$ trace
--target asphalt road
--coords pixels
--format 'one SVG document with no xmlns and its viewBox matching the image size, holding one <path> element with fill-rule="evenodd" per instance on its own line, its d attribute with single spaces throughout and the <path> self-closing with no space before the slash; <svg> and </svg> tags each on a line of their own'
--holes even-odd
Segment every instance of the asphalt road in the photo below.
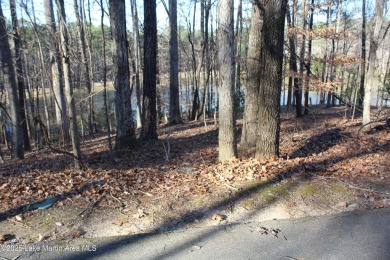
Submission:
<svg viewBox="0 0 390 260">
<path fill-rule="evenodd" d="M 20 256 L 16 259 L 111 259 L 117 260 L 126 259 L 225 259 L 302 259 L 351 259 L 355 260 L 364 259 L 377 259 L 390 260 L 390 209 L 371 210 L 350 212 L 336 215 L 289 220 L 278 220 L 263 222 L 237 223 L 208 228 L 201 228 L 182 230 L 166 233 L 97 239 L 78 239 L 66 242 L 60 241 L 16 247 L 0 247 L 0 256 L 7 259 Z"/>
</svg>

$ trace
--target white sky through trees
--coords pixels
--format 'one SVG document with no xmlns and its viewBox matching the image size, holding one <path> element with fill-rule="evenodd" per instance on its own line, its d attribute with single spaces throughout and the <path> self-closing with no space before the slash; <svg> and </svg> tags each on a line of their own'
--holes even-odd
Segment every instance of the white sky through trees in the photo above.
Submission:
<svg viewBox="0 0 390 260">
<path fill-rule="evenodd" d="M 45 24 L 44 11 L 43 4 L 44 0 L 16 0 L 18 15 L 19 19 L 24 19 L 28 20 L 26 13 L 22 9 L 21 4 L 27 4 L 30 13 L 32 13 L 32 4 L 33 2 L 36 19 L 38 24 Z M 192 24 L 194 0 L 182 0 L 178 2 L 178 26 L 188 27 L 188 21 Z M 162 33 L 168 30 L 168 16 L 163 5 L 163 1 L 167 2 L 169 0 L 157 0 L 157 24 L 159 33 Z M 354 18 L 360 19 L 361 15 L 361 0 L 350 0 L 348 1 L 343 1 L 343 12 L 345 12 Z M 94 0 L 90 0 L 91 16 L 92 23 L 98 26 L 100 23 L 100 1 Z M 73 4 L 74 0 L 64 0 L 65 4 L 67 19 L 68 22 L 75 22 L 76 20 Z M 251 1 L 245 0 L 243 2 L 243 17 L 246 19 L 250 19 Z M 130 1 L 126 1 L 127 25 L 128 30 L 132 31 L 131 18 Z M 143 27 L 143 0 L 137 0 L 138 10 L 138 14 L 140 22 L 140 26 Z M 5 17 L 10 21 L 9 1 L 5 0 L 1 1 Z M 314 17 L 315 22 L 326 22 L 326 14 L 317 10 Z M 367 8 L 368 20 L 373 14 L 374 4 L 374 0 L 369 0 L 367 3 Z M 196 28 L 200 28 L 200 14 L 196 14 Z M 211 19 L 215 19 L 216 15 L 216 8 L 211 9 Z M 389 8 L 388 7 L 383 16 L 389 18 Z M 198 0 L 196 11 L 200 12 L 200 1 Z M 109 17 L 105 16 L 105 24 L 109 26 Z M 235 1 L 235 11 L 234 18 L 236 18 L 236 14 L 238 1 Z M 107 1 L 104 1 L 105 9 L 108 15 Z M 213 5 L 217 5 L 217 1 L 212 1 Z M 84 0 L 86 6 L 89 0 Z M 53 4 L 56 13 L 56 6 L 54 2 Z M 299 0 L 297 4 L 301 4 Z"/>
<path fill-rule="evenodd" d="M 21 6 L 27 4 L 29 12 L 32 16 L 32 4 L 33 2 L 36 20 L 38 24 L 45 24 L 43 0 L 16 0 L 17 10 L 19 19 L 29 20 L 26 14 Z M 178 25 L 181 26 L 187 27 L 187 20 L 192 24 L 193 10 L 193 1 L 178 1 Z M 159 32 L 162 32 L 168 30 L 168 16 L 163 4 L 162 0 L 157 0 L 157 24 Z M 91 16 L 92 23 L 98 26 L 100 23 L 100 15 L 101 11 L 100 6 L 100 1 L 90 0 Z M 74 5 L 73 7 L 74 0 L 64 0 L 67 18 L 67 22 L 75 22 L 76 18 L 74 12 Z M 132 31 L 130 1 L 126 1 L 127 26 L 128 30 Z M 137 0 L 139 23 L 142 28 L 143 26 L 143 0 Z M 5 17 L 10 21 L 10 17 L 9 2 L 6 0 L 2 0 L 2 5 Z M 250 15 L 250 5 L 248 1 L 244 1 L 243 15 L 249 17 Z M 196 15 L 196 28 L 200 27 L 200 13 Z M 107 1 L 104 1 L 104 7 L 108 16 L 108 10 Z M 104 23 L 109 26 L 109 17 L 106 15 Z M 216 10 L 212 10 L 212 16 L 214 20 L 216 16 Z M 200 4 L 198 0 L 196 11 L 200 12 Z M 53 2 L 54 11 L 57 12 L 57 5 Z M 84 0 L 86 6 L 89 0 Z M 237 11 L 237 5 L 234 10 Z M 167 3 L 168 0 L 163 0 Z M 216 2 L 213 4 L 216 6 Z"/>
</svg>

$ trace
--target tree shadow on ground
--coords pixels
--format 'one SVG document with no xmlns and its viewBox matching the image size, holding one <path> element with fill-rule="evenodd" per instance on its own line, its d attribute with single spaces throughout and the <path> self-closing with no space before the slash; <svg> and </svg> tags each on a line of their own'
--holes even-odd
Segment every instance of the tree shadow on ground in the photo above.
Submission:
<svg viewBox="0 0 390 260">
<path fill-rule="evenodd" d="M 344 107 L 338 107 L 330 108 L 324 111 L 322 107 L 314 107 L 309 111 L 309 115 L 297 118 L 295 112 L 291 111 L 287 112 L 285 111 L 281 113 L 282 133 L 290 133 L 299 134 L 304 131 L 310 129 L 321 127 L 329 127 L 329 125 L 332 125 L 332 120 L 337 119 L 342 119 L 348 109 Z M 344 119 L 348 119 L 347 117 Z"/>
<path fill-rule="evenodd" d="M 306 140 L 304 140 L 305 144 L 289 156 L 293 159 L 299 157 L 307 157 L 314 154 L 318 154 L 326 151 L 330 149 L 334 146 L 341 142 L 344 138 L 348 138 L 352 136 L 348 133 L 343 132 L 340 128 L 333 128 L 325 131 L 318 135 L 312 137 Z"/>
<path fill-rule="evenodd" d="M 155 167 L 161 165 L 172 166 L 176 166 L 185 162 L 185 157 L 188 156 L 190 157 L 200 150 L 216 146 L 218 141 L 217 140 L 218 130 L 212 130 L 207 132 L 186 137 L 172 137 L 171 142 L 171 156 L 170 161 L 166 161 L 163 157 L 164 153 L 163 146 L 161 143 L 152 142 L 143 144 L 142 149 L 136 150 L 123 150 L 118 160 L 115 164 L 109 163 L 100 164 L 100 160 L 105 161 L 109 155 L 107 151 L 90 156 L 86 161 L 91 165 L 91 169 L 100 170 L 105 169 L 109 170 L 116 169 L 132 169 L 148 167 Z M 309 156 L 311 152 L 314 153 L 313 149 L 320 144 L 320 150 L 317 149 L 315 152 L 318 153 L 325 151 L 343 140 L 348 134 L 343 133 L 339 128 L 327 130 L 323 133 L 308 140 L 305 145 L 292 154 L 292 158 Z M 9 216 L 14 216 L 20 213 L 24 210 L 26 205 L 21 205 L 8 210 L 0 214 L 0 221 Z M 90 188 L 89 184 L 71 191 L 66 192 L 64 198 L 66 195 L 73 196 L 72 193 L 81 193 Z M 211 163 L 215 163 L 217 156 L 217 149 L 211 149 L 211 151 L 207 156 L 211 157 Z M 320 167 L 316 167 L 320 164 L 316 162 L 317 165 L 311 165 L 307 164 L 305 170 L 309 169 L 311 172 L 315 172 Z M 300 169 L 293 169 L 288 172 L 279 174 L 281 179 L 298 171 Z M 16 178 L 24 171 L 19 171 L 12 174 L 7 174 L 8 178 Z M 31 170 L 31 167 L 26 166 L 25 171 Z M 229 204 L 234 204 L 234 201 L 225 201 Z M 329 164 L 324 163 L 325 166 L 321 166 L 321 170 Z M 95 182 L 102 176 L 96 176 Z M 187 217 L 191 220 L 191 215 Z M 337 161 L 342 159 L 334 159 Z"/>
<path fill-rule="evenodd" d="M 169 232 L 185 228 L 194 220 L 194 214 L 198 214 L 198 211 L 192 211 L 185 214 L 167 220 L 149 233 L 121 238 L 113 242 L 109 242 L 102 246 L 95 252 L 83 252 L 76 255 L 80 259 L 87 259 L 95 257 L 102 257 L 113 252 L 114 251 L 119 250 L 123 247 L 127 247 L 140 242 L 162 232 Z M 205 216 L 210 213 L 219 210 L 233 207 L 241 201 L 273 185 L 277 185 L 282 179 L 286 178 L 288 179 L 298 172 L 304 172 L 307 166 L 304 162 L 302 165 L 298 165 L 287 171 L 281 172 L 270 181 L 258 183 L 248 188 L 238 191 L 229 198 L 218 202 L 211 206 L 203 209 Z M 165 250 L 153 259 L 170 259 L 182 251 L 187 250 L 200 242 L 217 235 L 219 230 L 211 229 L 196 238 L 177 245 L 173 248 L 169 250 Z M 244 221 L 255 215 L 257 212 L 278 201 L 279 197 L 274 197 L 265 204 L 260 205 L 253 210 L 247 213 L 240 221 Z M 343 156 L 339 156 L 332 161 L 332 165 L 353 157 L 357 158 L 372 153 L 372 151 L 362 151 Z M 288 187 L 291 191 L 298 188 L 300 186 L 300 182 L 291 182 Z M 315 177 L 317 173 L 313 172 L 310 174 L 305 174 L 304 177 L 309 180 Z M 58 259 L 71 259 L 75 256 L 65 256 Z M 316 162 L 326 164 L 326 160 L 322 161 Z M 336 140 L 341 140 L 340 138 Z"/>
</svg>

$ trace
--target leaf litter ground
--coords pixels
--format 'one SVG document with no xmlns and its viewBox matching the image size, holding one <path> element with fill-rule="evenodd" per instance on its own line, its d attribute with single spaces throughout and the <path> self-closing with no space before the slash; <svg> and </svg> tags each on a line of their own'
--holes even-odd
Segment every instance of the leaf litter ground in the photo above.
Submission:
<svg viewBox="0 0 390 260">
<path fill-rule="evenodd" d="M 292 112 L 283 111 L 281 133 L 281 157 L 269 160 L 253 159 L 253 152 L 239 152 L 239 158 L 226 162 L 218 162 L 218 128 L 209 120 L 206 127 L 203 122 L 188 122 L 181 125 L 159 127 L 159 141 L 140 144 L 135 148 L 109 153 L 106 136 L 102 135 L 84 140 L 82 146 L 86 169 L 82 171 L 73 169 L 71 159 L 45 149 L 28 153 L 24 161 L 12 161 L 8 158 L 0 167 L 0 234 L 3 242 L 32 242 L 57 239 L 70 239 L 81 236 L 88 237 L 122 235 L 208 225 L 216 225 L 227 222 L 287 218 L 329 214 L 350 210 L 390 207 L 390 129 L 382 121 L 372 125 L 371 131 L 359 132 L 361 119 L 349 120 L 345 119 L 346 107 L 328 109 L 315 108 L 309 116 L 297 119 Z M 58 199 L 50 209 L 34 209 L 33 204 L 52 198 Z M 237 136 L 239 141 L 242 124 L 238 121 Z"/>
</svg>

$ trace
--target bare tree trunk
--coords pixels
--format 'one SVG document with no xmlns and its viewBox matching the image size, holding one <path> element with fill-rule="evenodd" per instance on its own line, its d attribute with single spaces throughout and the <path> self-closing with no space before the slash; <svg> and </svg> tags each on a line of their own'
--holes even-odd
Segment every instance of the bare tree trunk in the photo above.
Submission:
<svg viewBox="0 0 390 260">
<path fill-rule="evenodd" d="M 23 129 L 21 128 L 20 111 L 20 106 L 18 98 L 18 88 L 16 80 L 14 67 L 12 59 L 12 55 L 10 45 L 8 39 L 6 20 L 3 14 L 1 1 L 0 4 L 0 44 L 1 66 L 4 78 L 4 87 L 8 94 L 9 114 L 12 126 L 11 153 L 12 158 L 24 159 L 23 140 Z"/>
<path fill-rule="evenodd" d="M 77 23 L 79 48 L 80 52 L 81 64 L 82 68 L 81 73 L 85 75 L 85 83 L 87 88 L 88 94 L 88 124 L 89 134 L 92 135 L 94 134 L 93 123 L 93 118 L 92 95 L 92 81 L 90 71 L 90 66 L 89 61 L 87 57 L 88 56 L 87 51 L 85 31 L 82 7 L 80 4 L 80 12 L 79 9 L 78 0 L 74 0 L 74 9 L 76 17 Z"/>
<path fill-rule="evenodd" d="M 200 108 L 198 108 L 197 119 L 199 119 L 203 112 L 206 99 L 205 100 L 206 90 L 207 92 L 205 73 L 205 68 L 204 59 L 202 59 L 202 63 L 203 63 L 199 72 L 199 80 L 200 86 L 204 87 L 203 88 L 203 91 L 201 97 L 201 99 Z M 206 4 L 206 0 L 200 0 L 201 11 L 200 14 L 200 26 L 201 40 L 201 44 L 205 49 L 205 51 L 203 55 L 205 55 L 207 50 L 207 46 L 205 28 L 205 16 Z"/>
<path fill-rule="evenodd" d="M 57 6 L 59 12 L 58 16 L 60 33 L 61 37 L 62 63 L 64 78 L 65 95 L 67 104 L 69 119 L 70 133 L 70 137 L 72 142 L 73 154 L 75 158 L 74 162 L 77 169 L 81 169 L 83 165 L 82 164 L 82 157 L 80 147 L 79 135 L 78 131 L 77 122 L 77 117 L 74 99 L 73 93 L 73 89 L 71 85 L 70 57 L 69 56 L 69 45 L 68 34 L 66 26 L 66 17 L 64 5 L 64 0 L 56 0 Z"/>
<path fill-rule="evenodd" d="M 105 38 L 104 19 L 104 13 L 105 13 L 103 4 L 103 0 L 100 0 L 101 14 L 101 26 L 102 38 L 103 58 L 103 98 L 104 106 L 105 118 L 107 130 L 107 134 L 109 149 L 111 153 L 113 149 L 112 147 L 111 136 L 111 127 L 110 123 L 109 116 L 107 101 L 107 83 L 106 85 L 107 79 L 107 72 L 106 51 L 106 42 Z"/>
<path fill-rule="evenodd" d="M 136 89 L 137 105 L 137 128 L 141 128 L 142 126 L 142 106 L 141 93 L 140 72 L 141 65 L 140 52 L 140 40 L 139 33 L 138 18 L 137 5 L 136 0 L 132 0 L 130 1 L 131 5 L 131 9 L 133 22 L 133 38 L 135 57 L 135 85 Z"/>
<path fill-rule="evenodd" d="M 157 121 L 156 100 L 156 96 L 157 52 L 157 29 L 156 6 L 156 0 L 144 0 L 144 53 L 143 98 L 143 105 L 142 107 L 143 111 L 142 115 L 143 123 L 142 121 L 141 140 L 154 140 L 158 139 L 157 132 Z"/>
<path fill-rule="evenodd" d="M 335 33 L 338 35 L 342 34 L 340 32 L 341 12 L 343 0 L 337 0 L 337 11 L 335 29 Z M 334 94 L 338 95 L 341 97 L 341 91 L 339 95 L 339 91 L 339 90 L 337 85 L 335 83 L 335 89 L 333 90 L 332 101 L 333 101 L 332 106 L 335 106 L 336 104 L 336 99 Z M 334 64 L 333 73 L 333 81 L 336 77 L 337 79 L 337 64 Z M 339 45 L 340 41 L 337 40 L 336 42 L 334 39 L 336 46 L 335 55 L 338 55 L 339 51 Z M 341 100 L 339 99 L 338 98 L 339 104 L 341 104 Z M 343 68 L 342 70 L 341 68 L 342 73 L 344 72 Z"/>
<path fill-rule="evenodd" d="M 51 116 L 49 112 L 49 104 L 46 91 L 47 91 L 46 86 L 43 85 L 43 82 L 45 82 L 45 78 L 43 74 L 44 73 L 39 73 L 41 84 L 43 101 L 44 108 L 44 112 L 46 117 L 46 123 L 48 131 L 49 136 L 49 140 L 51 136 L 51 127 L 50 122 Z M 44 64 L 44 62 L 41 55 L 41 68 L 43 68 Z"/>
<path fill-rule="evenodd" d="M 40 106 L 39 89 L 38 81 L 38 77 L 35 76 L 39 74 L 40 69 L 38 69 L 35 62 L 33 62 L 33 69 L 32 67 L 33 73 L 31 90 L 32 92 L 32 97 L 34 94 L 34 90 L 35 88 L 35 93 L 36 95 L 34 100 L 35 102 L 31 105 L 36 108 L 34 116 L 41 118 Z M 39 127 L 41 131 L 36 130 L 35 143 L 36 147 L 39 152 L 40 149 L 40 144 L 41 146 L 40 139 L 42 135 L 42 127 Z M 35 61 L 35 59 L 32 60 Z"/>
<path fill-rule="evenodd" d="M 343 95 L 345 83 L 345 66 L 343 63 L 341 66 L 341 79 L 340 96 L 344 98 L 344 99 L 346 98 L 344 94 Z M 346 23 L 347 17 L 345 13 L 344 15 L 344 26 L 343 35 L 344 39 L 343 44 L 343 48 L 342 52 L 346 57 L 347 53 L 347 49 L 346 30 Z M 347 85 L 346 89 L 348 89 L 349 81 L 350 77 L 350 73 L 348 71 L 348 76 Z"/>
<path fill-rule="evenodd" d="M 235 138 L 234 98 L 234 39 L 233 18 L 234 0 L 218 0 L 218 58 L 220 74 L 220 81 L 219 116 L 219 161 L 228 160 L 237 156 L 237 146 Z"/>
<path fill-rule="evenodd" d="M 212 60 L 211 53 L 211 46 L 209 36 L 209 22 L 211 6 L 211 0 L 207 0 L 205 8 L 205 42 L 206 46 L 205 59 L 205 74 L 206 72 L 205 78 L 206 78 L 205 82 L 204 101 L 205 101 L 202 106 L 203 108 L 203 115 L 205 124 L 206 126 L 206 117 L 210 117 L 211 104 L 210 106 L 211 99 L 210 101 L 211 96 L 210 94 L 212 86 L 212 83 L 210 83 L 211 79 L 212 71 L 211 64 Z"/>
<path fill-rule="evenodd" d="M 387 58 L 386 68 L 383 80 L 382 90 L 381 92 L 381 96 L 380 109 L 382 109 L 385 99 L 385 92 L 389 92 L 390 95 L 390 87 L 387 85 L 390 83 L 388 83 L 390 76 L 389 78 L 390 72 L 390 52 Z"/>
<path fill-rule="evenodd" d="M 58 42 L 58 37 L 54 17 L 53 4 L 52 0 L 45 0 L 44 5 L 46 25 L 48 27 L 49 35 L 49 50 L 51 71 L 52 81 L 52 85 L 54 96 L 55 103 L 56 121 L 58 129 L 60 130 L 63 137 L 66 141 L 68 139 L 67 112 L 65 97 L 64 92 L 63 78 L 63 74 L 60 63 L 61 63 L 61 59 L 59 47 Z M 50 127 L 49 125 L 46 127 Z"/>
<path fill-rule="evenodd" d="M 284 59 L 283 70 L 283 74 L 282 91 L 283 94 L 281 104 L 283 106 L 287 105 L 286 104 L 286 80 L 287 68 L 288 60 L 289 60 L 286 56 Z"/>
<path fill-rule="evenodd" d="M 206 0 L 202 0 L 203 10 L 204 10 L 202 16 L 201 16 L 204 23 L 201 30 L 203 35 L 202 38 L 203 47 L 202 48 L 202 56 L 201 58 L 202 66 L 199 71 L 202 71 L 202 77 L 203 87 L 202 100 L 200 108 L 198 112 L 197 118 L 199 118 L 205 110 L 206 102 L 206 97 L 208 85 L 209 77 L 209 68 L 208 66 L 210 62 L 209 59 L 208 55 L 209 43 L 208 27 L 209 21 L 209 16 L 211 5 L 211 1 L 209 0 L 206 3 Z"/>
<path fill-rule="evenodd" d="M 282 74 L 283 58 L 284 30 L 285 17 L 287 6 L 287 0 L 274 0 L 270 1 L 260 0 L 259 2 L 264 5 L 264 13 L 262 39 L 262 49 L 261 58 L 262 72 L 260 76 L 259 103 L 258 133 L 256 145 L 256 157 L 260 158 L 264 157 L 267 158 L 279 156 L 280 120 L 280 98 L 283 72 Z"/>
<path fill-rule="evenodd" d="M 28 72 L 29 71 L 29 67 L 27 63 L 27 58 L 26 56 L 24 60 L 23 58 L 24 65 L 23 63 L 24 69 L 23 68 L 25 75 L 24 73 L 26 87 L 28 100 L 27 105 L 26 107 L 28 112 L 27 114 L 29 130 L 30 134 L 28 135 L 33 138 L 35 143 L 37 142 L 36 135 L 36 128 L 34 122 L 35 113 L 34 104 L 34 96 L 30 93 L 32 92 L 30 76 Z"/>
<path fill-rule="evenodd" d="M 328 39 L 325 39 L 325 52 L 323 57 L 322 72 L 321 81 L 324 83 L 328 82 L 328 58 Z M 330 15 L 331 1 L 329 0 L 327 0 L 327 15 L 326 22 L 328 29 L 330 25 Z M 326 90 L 327 89 L 323 89 L 321 94 L 320 103 L 321 104 L 325 104 Z"/>
<path fill-rule="evenodd" d="M 23 78 L 23 61 L 21 41 L 20 35 L 20 31 L 15 4 L 15 0 L 10 0 L 10 5 L 12 21 L 13 29 L 13 35 L 15 52 L 16 70 L 16 77 L 18 89 L 20 109 L 20 115 L 21 125 L 23 132 L 24 150 L 27 151 L 31 150 L 28 130 L 27 126 L 27 122 L 25 104 L 25 86 Z"/>
<path fill-rule="evenodd" d="M 331 84 L 334 80 L 335 76 L 335 66 L 334 62 L 336 51 L 335 47 L 335 42 L 334 38 L 331 39 L 331 43 L 330 62 L 328 63 L 327 76 L 326 76 L 328 80 L 328 77 Z M 331 8 L 332 4 L 331 0 L 329 0 L 328 3 L 327 20 L 327 24 L 328 28 L 332 28 L 332 12 Z M 328 108 L 334 105 L 334 101 L 333 94 L 334 90 L 332 89 L 328 89 L 327 96 L 327 103 L 326 107 Z"/>
<path fill-rule="evenodd" d="M 370 128 L 367 124 L 370 122 L 370 117 L 371 107 L 370 109 L 371 101 L 371 90 L 373 89 L 374 81 L 374 76 L 376 60 L 377 55 L 376 54 L 378 48 L 380 43 L 380 31 L 382 24 L 383 18 L 383 14 L 385 2 L 384 0 L 376 0 L 375 9 L 375 16 L 374 21 L 375 19 L 374 31 L 371 33 L 370 38 L 369 64 L 367 75 L 367 83 L 365 87 L 363 113 L 363 122 L 362 120 L 363 125 L 366 125 L 366 128 Z"/>
<path fill-rule="evenodd" d="M 116 149 L 120 149 L 134 146 L 135 142 L 135 134 L 133 126 L 130 84 L 130 76 L 128 54 L 128 46 L 126 32 L 126 23 L 125 0 L 110 0 L 109 3 L 110 21 L 113 41 L 113 45 L 112 49 L 113 53 L 114 78 L 115 94 L 115 104 L 116 126 L 116 143 L 115 145 Z"/>
<path fill-rule="evenodd" d="M 182 123 L 180 112 L 179 93 L 178 66 L 178 48 L 177 25 L 177 0 L 169 0 L 169 12 L 170 34 L 169 44 L 170 66 L 170 104 L 169 102 L 170 108 L 170 118 L 169 123 Z"/>
<path fill-rule="evenodd" d="M 94 69 L 92 55 L 92 35 L 91 28 L 92 26 L 91 15 L 90 0 L 88 0 L 87 4 L 88 16 L 88 27 L 85 22 L 83 24 L 84 29 L 85 33 L 85 41 L 87 53 L 88 55 L 87 62 L 89 65 L 89 71 L 88 71 L 91 84 L 91 95 L 92 95 L 88 101 L 89 103 L 89 114 L 94 133 L 97 132 L 96 125 L 96 120 L 94 108 L 94 100 L 93 96 L 94 88 Z M 83 18 L 84 22 L 86 20 L 85 4 L 85 0 L 82 0 L 82 3 L 83 9 L 81 10 Z"/>
<path fill-rule="evenodd" d="M 247 62 L 247 73 L 246 90 L 245 103 L 242 134 L 240 146 L 240 150 L 245 151 L 256 147 L 258 116 L 258 98 L 261 67 L 260 61 L 261 57 L 262 42 L 261 38 L 263 22 L 263 15 L 258 5 L 253 4 L 251 14 L 251 24 L 249 34 L 249 38 Z"/>
<path fill-rule="evenodd" d="M 331 60 L 329 64 L 330 79 L 331 85 L 332 83 L 332 88 L 328 90 L 327 108 L 328 107 L 334 106 L 336 105 L 336 101 L 335 94 L 337 95 L 337 86 L 333 83 L 336 77 L 337 70 L 337 66 L 335 63 L 335 58 L 338 52 L 338 45 L 339 41 L 335 42 L 337 41 L 332 36 L 332 49 L 330 54 Z M 336 34 L 339 34 L 340 13 L 341 11 L 341 1 L 340 0 L 336 1 L 337 10 L 338 10 L 336 17 L 336 22 L 334 26 L 334 30 Z M 331 14 L 332 12 L 329 5 L 330 21 L 332 21 L 332 16 Z M 329 27 L 331 26 L 331 22 L 329 22 Z"/>
<path fill-rule="evenodd" d="M 236 56 L 236 65 L 235 86 L 235 93 L 239 95 L 241 91 L 241 55 L 242 35 L 243 26 L 242 17 L 242 0 L 239 0 L 237 11 L 236 28 Z"/>
<path fill-rule="evenodd" d="M 358 99 L 359 93 L 358 95 L 359 87 L 354 84 L 355 88 L 353 98 L 353 109 L 351 119 L 353 120 L 355 115 Z M 359 73 L 361 73 L 362 66 L 360 66 L 359 69 Z M 355 79 L 355 75 L 354 77 L 354 80 L 358 79 L 357 78 L 357 74 Z M 352 93 L 351 94 L 352 96 Z"/>
<path fill-rule="evenodd" d="M 361 64 L 360 85 L 358 103 L 360 107 L 361 105 L 362 107 L 364 98 L 365 92 L 365 85 L 366 65 L 366 0 L 362 0 L 362 26 L 361 45 L 362 43 L 361 50 L 361 58 L 362 62 Z"/>
<path fill-rule="evenodd" d="M 307 15 L 307 0 L 303 0 L 302 6 L 303 10 L 302 16 L 303 22 L 303 30 L 301 47 L 300 58 L 300 68 L 299 87 L 301 92 L 299 95 L 299 100 L 297 97 L 297 103 L 295 104 L 301 106 L 302 100 L 302 91 L 307 91 L 304 89 L 305 81 L 306 81 L 304 77 L 305 57 L 306 39 L 306 35 Z"/>
<path fill-rule="evenodd" d="M 192 76 L 193 80 L 192 89 L 192 93 L 193 97 L 192 104 L 190 119 L 192 120 L 196 120 L 197 112 L 199 105 L 200 101 L 199 100 L 199 85 L 197 75 L 197 64 L 195 50 L 195 42 L 194 44 L 195 34 L 196 10 L 197 0 L 194 1 L 193 22 L 192 27 L 192 29 L 190 24 L 189 23 L 188 30 L 189 30 L 188 39 L 191 46 L 192 68 Z"/>
<path fill-rule="evenodd" d="M 209 56 L 210 54 L 209 60 L 206 60 L 207 63 L 209 63 L 210 77 L 210 81 L 209 102 L 209 117 L 213 116 L 213 110 L 215 111 L 216 110 L 216 106 L 214 102 L 215 100 L 215 88 L 214 84 L 215 80 L 214 81 L 215 64 L 215 60 L 214 56 L 215 50 L 214 46 L 215 46 L 214 42 L 215 42 L 214 38 L 213 27 L 213 22 L 211 22 L 210 27 L 210 33 Z M 209 1 L 209 5 L 211 9 L 211 1 Z"/>
<path fill-rule="evenodd" d="M 194 85 L 192 107 L 190 120 L 198 120 L 202 113 L 202 109 L 200 101 L 200 90 L 201 72 L 204 65 L 204 61 L 207 44 L 206 45 L 203 37 L 200 43 L 200 47 L 201 51 L 200 58 L 199 62 L 196 61 L 196 57 L 195 44 L 194 40 L 195 38 L 196 4 L 196 0 L 194 4 L 193 29 L 189 28 L 190 34 L 189 32 L 188 39 L 191 46 L 193 77 Z M 205 4 L 202 4 L 203 9 Z M 202 32 L 202 37 L 204 35 Z M 203 98 L 202 101 L 203 104 Z M 205 0 L 200 0 L 203 1 Z"/>
<path fill-rule="evenodd" d="M 308 62 L 307 63 L 307 67 L 306 76 L 307 76 L 305 85 L 304 96 L 304 115 L 308 115 L 309 113 L 309 107 L 308 109 L 309 103 L 309 97 L 310 85 L 311 65 L 312 45 L 312 35 L 311 33 L 313 29 L 314 8 L 314 0 L 311 1 L 310 12 L 309 30 L 308 49 L 307 58 Z"/>
<path fill-rule="evenodd" d="M 287 20 L 287 24 L 288 22 L 289 27 L 292 31 L 292 35 L 289 35 L 290 55 L 289 66 L 290 64 L 290 73 L 291 75 L 289 81 L 289 88 L 293 88 L 294 90 L 295 102 L 296 110 L 296 114 L 297 118 L 302 116 L 301 97 L 301 90 L 299 84 L 298 77 L 297 79 L 296 75 L 298 71 L 297 63 L 297 59 L 295 43 L 295 23 L 293 19 L 291 19 L 290 11 L 288 7 Z M 288 97 L 287 106 L 289 106 L 292 104 L 291 99 L 293 98 L 290 93 L 292 92 L 289 89 L 289 93 L 290 97 Z"/>
</svg>

